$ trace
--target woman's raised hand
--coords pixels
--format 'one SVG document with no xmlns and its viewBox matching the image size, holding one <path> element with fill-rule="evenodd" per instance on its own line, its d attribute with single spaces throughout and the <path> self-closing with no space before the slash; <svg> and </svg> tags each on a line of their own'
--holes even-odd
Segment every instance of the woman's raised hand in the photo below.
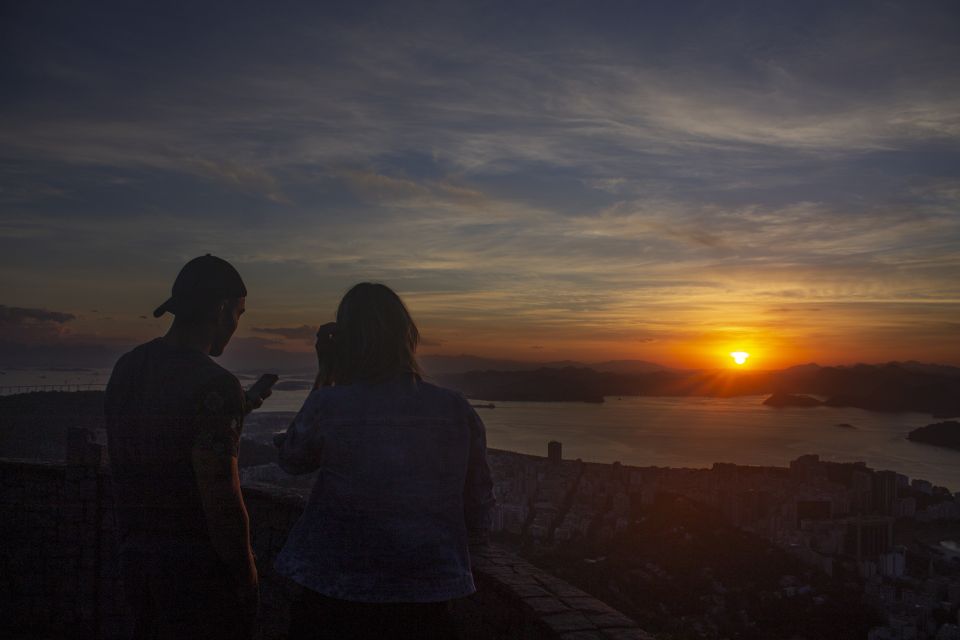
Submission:
<svg viewBox="0 0 960 640">
<path fill-rule="evenodd" d="M 315 349 L 318 361 L 318 374 L 315 384 L 315 388 L 322 386 L 325 381 L 323 380 L 329 372 L 329 364 L 327 360 L 333 349 L 337 330 L 337 326 L 335 322 L 323 324 L 317 331 L 317 339 L 315 345 Z"/>
</svg>

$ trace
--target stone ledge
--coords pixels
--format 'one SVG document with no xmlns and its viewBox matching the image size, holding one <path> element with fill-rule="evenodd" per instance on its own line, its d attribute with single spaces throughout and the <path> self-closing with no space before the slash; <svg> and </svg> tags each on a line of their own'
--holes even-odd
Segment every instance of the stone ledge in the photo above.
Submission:
<svg viewBox="0 0 960 640">
<path fill-rule="evenodd" d="M 513 627 L 505 629 L 503 623 L 505 616 L 496 616 L 499 635 L 513 635 L 517 637 L 562 638 L 566 640 L 652 640 L 652 636 L 639 629 L 634 621 L 612 607 L 557 577 L 531 564 L 510 551 L 495 544 L 472 548 L 472 558 L 475 578 L 479 591 L 474 598 L 489 603 L 497 593 L 501 598 L 496 601 L 498 607 L 511 606 L 514 599 L 519 599 L 523 606 L 514 617 Z M 482 605 L 479 614 L 483 616 Z M 532 636 L 531 629 L 537 629 Z"/>
<path fill-rule="evenodd" d="M 20 577 L 7 585 L 9 605 L 16 604 L 23 628 L 36 626 L 38 638 L 64 625 L 97 627 L 100 632 L 90 637 L 113 638 L 126 636 L 128 620 L 124 613 L 113 535 L 113 520 L 107 516 L 110 499 L 109 476 L 96 468 L 45 462 L 0 459 L 5 500 L 16 499 L 17 518 L 8 520 L 3 528 L 18 552 L 6 555 L 0 572 Z M 538 568 L 503 547 L 494 544 L 471 549 L 478 593 L 450 604 L 463 639 L 512 638 L 583 640 L 653 640 L 622 613 L 557 577 Z M 290 602 L 296 598 L 300 588 L 272 572 L 272 560 L 306 503 L 299 494 L 270 485 L 252 483 L 242 486 L 250 514 L 254 546 L 261 566 L 264 640 L 279 640 L 285 637 Z M 55 559 L 43 577 L 26 570 L 42 561 Z M 100 553 L 89 554 L 95 543 L 103 546 Z M 24 535 L 36 529 L 37 535 Z"/>
<path fill-rule="evenodd" d="M 596 627 L 587 618 L 583 613 L 573 611 L 563 613 L 547 615 L 543 617 L 542 621 L 550 629 L 558 633 L 571 631 L 596 630 Z"/>
<path fill-rule="evenodd" d="M 570 609 L 556 598 L 550 597 L 534 597 L 530 598 L 525 598 L 521 601 L 533 610 L 536 614 L 550 614 L 569 611 Z"/>
<path fill-rule="evenodd" d="M 603 637 L 607 640 L 656 640 L 654 636 L 637 628 L 630 629 L 607 629 L 603 630 Z"/>
</svg>

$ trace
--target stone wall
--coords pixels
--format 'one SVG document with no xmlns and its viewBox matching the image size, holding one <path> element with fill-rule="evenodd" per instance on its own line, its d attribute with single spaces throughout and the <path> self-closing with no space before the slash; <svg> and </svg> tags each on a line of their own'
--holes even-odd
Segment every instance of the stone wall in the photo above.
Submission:
<svg viewBox="0 0 960 640">
<path fill-rule="evenodd" d="M 127 620 L 122 604 L 114 525 L 109 481 L 98 467 L 80 464 L 46 463 L 3 460 L 0 464 L 0 585 L 0 636 L 7 638 L 119 638 L 127 636 Z"/>
<path fill-rule="evenodd" d="M 123 605 L 109 477 L 101 466 L 101 452 L 87 440 L 74 434 L 80 445 L 64 464 L 0 459 L 0 638 L 123 638 L 129 634 L 130 624 Z M 578 589 L 520 559 L 507 550 L 494 545 L 474 555 L 474 571 L 479 593 L 451 605 L 463 638 L 563 638 L 567 640 L 648 638 L 630 619 Z M 297 597 L 299 587 L 272 572 L 273 560 L 304 505 L 302 497 L 270 486 L 252 485 L 243 487 L 261 576 L 263 639 L 283 639 L 288 624 L 290 602 Z"/>
<path fill-rule="evenodd" d="M 478 640 L 486 638 L 588 640 L 654 640 L 652 636 L 639 629 L 633 620 L 581 590 L 525 561 L 506 549 L 493 545 L 471 557 L 478 591 L 474 595 L 454 602 L 453 609 L 463 640 Z"/>
</svg>

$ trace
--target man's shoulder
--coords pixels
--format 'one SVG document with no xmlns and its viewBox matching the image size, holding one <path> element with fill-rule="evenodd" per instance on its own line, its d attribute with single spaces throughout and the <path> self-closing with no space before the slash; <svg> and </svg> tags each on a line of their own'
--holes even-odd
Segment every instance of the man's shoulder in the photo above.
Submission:
<svg viewBox="0 0 960 640">
<path fill-rule="evenodd" d="M 201 352 L 171 346 L 165 343 L 162 338 L 157 338 L 134 348 L 120 357 L 114 367 L 112 381 L 117 382 L 129 378 L 137 379 L 142 384 L 161 384 L 169 389 L 168 382 L 175 378 L 177 383 L 174 388 L 180 388 L 180 393 L 204 395 L 209 392 L 215 392 L 230 398 L 242 396 L 242 389 L 236 376 Z"/>
<path fill-rule="evenodd" d="M 221 387 L 233 389 L 240 389 L 240 384 L 238 378 L 231 372 L 212 360 L 207 356 L 201 370 L 197 372 L 204 386 L 208 386 Z"/>
<path fill-rule="evenodd" d="M 137 366 L 137 363 L 142 362 L 154 348 L 158 339 L 155 339 L 139 345 L 121 355 L 116 362 L 114 366 L 114 371 L 123 371 Z"/>
<path fill-rule="evenodd" d="M 198 372 L 197 391 L 202 411 L 213 413 L 243 413 L 243 390 L 237 377 L 226 369 L 209 359 L 202 372 Z"/>
<path fill-rule="evenodd" d="M 108 398 L 131 385 L 137 385 L 141 376 L 140 372 L 144 369 L 145 363 L 149 360 L 151 352 L 154 348 L 153 344 L 156 340 L 142 344 L 121 355 L 114 364 L 109 382 L 106 390 Z"/>
</svg>

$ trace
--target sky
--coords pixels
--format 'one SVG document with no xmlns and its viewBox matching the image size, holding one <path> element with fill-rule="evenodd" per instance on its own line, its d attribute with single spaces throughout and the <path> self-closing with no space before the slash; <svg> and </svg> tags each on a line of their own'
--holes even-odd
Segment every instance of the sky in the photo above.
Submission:
<svg viewBox="0 0 960 640">
<path fill-rule="evenodd" d="M 750 351 L 752 367 L 775 368 L 813 361 L 822 364 L 916 360 L 960 365 L 960 10 L 955 2 L 768 2 L 278 2 L 106 3 L 5 2 L 0 19 L 0 359 L 21 364 L 55 355 L 73 364 L 162 335 L 170 321 L 151 317 L 186 260 L 209 252 L 232 261 L 248 284 L 247 312 L 231 349 L 260 357 L 310 348 L 313 327 L 332 319 L 340 296 L 356 281 L 383 281 L 401 294 L 422 331 L 422 354 L 474 354 L 529 361 L 643 359 L 677 367 L 728 366 L 730 351 Z"/>
</svg>

